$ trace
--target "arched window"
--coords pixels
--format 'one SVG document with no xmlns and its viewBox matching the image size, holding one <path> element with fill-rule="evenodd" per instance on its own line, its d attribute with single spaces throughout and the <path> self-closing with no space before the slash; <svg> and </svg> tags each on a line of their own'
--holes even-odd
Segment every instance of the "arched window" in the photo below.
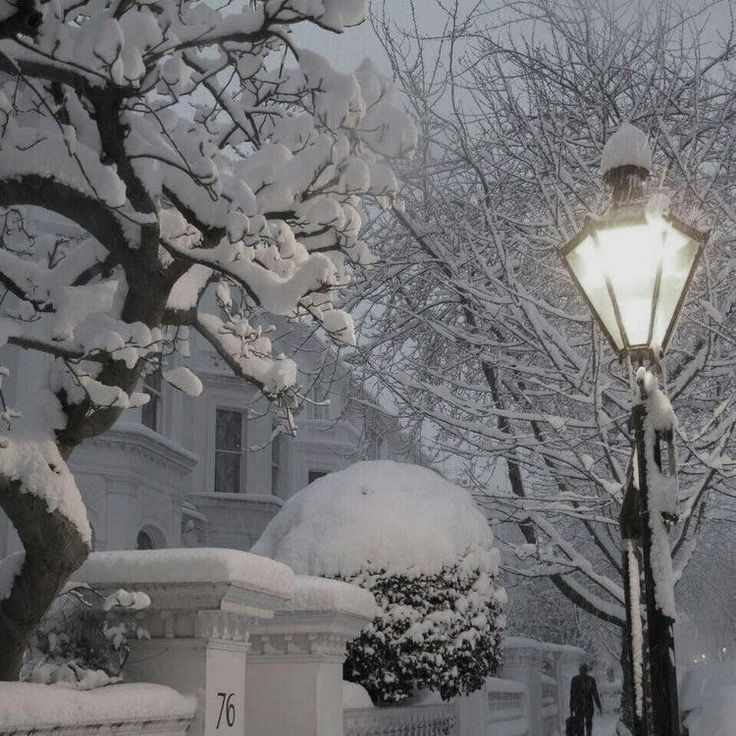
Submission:
<svg viewBox="0 0 736 736">
<path fill-rule="evenodd" d="M 151 550 L 156 548 L 154 541 L 152 537 L 147 531 L 141 530 L 137 536 L 137 544 L 136 548 L 139 550 Z"/>
<path fill-rule="evenodd" d="M 138 533 L 136 540 L 136 548 L 139 550 L 149 550 L 166 548 L 168 546 L 165 538 L 162 532 L 154 526 L 150 525 L 145 525 Z"/>
</svg>

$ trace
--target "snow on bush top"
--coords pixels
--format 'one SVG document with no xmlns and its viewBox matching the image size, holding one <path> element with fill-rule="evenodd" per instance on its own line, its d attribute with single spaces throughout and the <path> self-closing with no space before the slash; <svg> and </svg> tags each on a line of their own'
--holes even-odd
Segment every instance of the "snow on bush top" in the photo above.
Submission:
<svg viewBox="0 0 736 736">
<path fill-rule="evenodd" d="M 343 470 L 318 479 L 290 499 L 268 526 L 252 551 L 288 564 L 299 574 L 326 576 L 349 576 L 366 567 L 404 574 L 437 574 L 444 566 L 486 551 L 493 555 L 492 566 L 497 567 L 496 551 L 492 549 L 492 533 L 485 518 L 467 492 L 426 468 L 389 461 L 358 462 Z"/>
<path fill-rule="evenodd" d="M 652 158 L 651 151 L 646 134 L 642 130 L 625 121 L 609 139 L 603 149 L 601 160 L 601 174 L 604 175 L 612 169 L 628 165 L 640 167 L 650 171 L 652 164 Z"/>
</svg>

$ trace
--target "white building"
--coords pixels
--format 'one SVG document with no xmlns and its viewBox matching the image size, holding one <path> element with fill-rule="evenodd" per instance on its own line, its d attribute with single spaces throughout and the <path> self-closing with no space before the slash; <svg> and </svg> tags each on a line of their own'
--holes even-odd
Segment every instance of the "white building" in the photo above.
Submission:
<svg viewBox="0 0 736 736">
<path fill-rule="evenodd" d="M 152 398 L 143 408 L 126 410 L 112 430 L 77 447 L 69 462 L 83 496 L 93 530 L 95 550 L 208 545 L 248 549 L 287 498 L 319 476 L 341 468 L 359 459 L 389 458 L 418 462 L 420 457 L 402 449 L 397 420 L 357 397 L 347 370 L 335 359 L 331 348 L 312 335 L 308 325 L 282 325 L 281 349 L 289 355 L 297 347 L 303 388 L 319 403 L 307 404 L 296 420 L 300 430 L 295 438 L 279 433 L 274 411 L 256 390 L 234 377 L 205 342 L 193 334 L 189 347 L 190 357 L 171 356 L 169 365 L 184 361 L 201 379 L 205 389 L 199 398 L 192 398 L 162 381 L 159 372 L 146 377 L 144 389 Z M 37 390 L 45 379 L 47 364 L 42 356 L 5 345 L 0 351 L 0 363 L 11 371 L 2 388 L 10 405 Z M 0 558 L 22 547 L 6 516 L 0 510 Z M 323 363 L 329 367 L 329 378 L 318 378 Z"/>
</svg>

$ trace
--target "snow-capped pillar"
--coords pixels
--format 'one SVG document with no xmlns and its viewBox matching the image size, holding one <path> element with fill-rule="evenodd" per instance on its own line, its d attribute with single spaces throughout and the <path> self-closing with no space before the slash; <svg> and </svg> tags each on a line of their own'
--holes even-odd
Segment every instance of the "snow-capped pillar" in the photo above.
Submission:
<svg viewBox="0 0 736 736">
<path fill-rule="evenodd" d="M 251 629 L 251 643 L 246 680 L 246 735 L 253 736 L 343 736 L 342 667 L 346 654 L 346 646 L 375 616 L 376 604 L 372 594 L 354 585 L 315 577 L 296 576 L 294 597 L 284 610 L 276 613 L 272 620 L 259 623 Z"/>
<path fill-rule="evenodd" d="M 527 692 L 526 705 L 527 711 L 526 715 L 530 734 L 539 736 L 543 733 L 542 726 L 542 669 L 543 653 L 539 643 L 533 640 L 519 637 L 509 637 L 504 640 L 504 648 L 503 667 L 500 676 L 505 679 L 514 680 L 525 685 Z"/>
<path fill-rule="evenodd" d="M 131 652 L 125 668 L 126 680 L 164 684 L 197 699 L 197 711 L 187 736 L 243 736 L 245 732 L 246 655 L 249 645 L 249 631 L 255 622 L 272 617 L 292 595 L 294 574 L 287 566 L 259 556 L 234 550 L 206 548 L 94 553 L 75 576 L 75 581 L 88 583 L 103 593 L 120 588 L 147 593 L 151 604 L 137 614 L 141 626 L 149 632 L 151 638 L 131 642 Z"/>
</svg>

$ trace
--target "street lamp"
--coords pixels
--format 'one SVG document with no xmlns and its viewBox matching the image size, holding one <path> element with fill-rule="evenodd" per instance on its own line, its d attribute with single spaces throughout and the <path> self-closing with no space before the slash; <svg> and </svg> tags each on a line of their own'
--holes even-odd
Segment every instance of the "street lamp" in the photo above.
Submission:
<svg viewBox="0 0 736 736">
<path fill-rule="evenodd" d="M 661 355 L 668 347 L 688 287 L 708 234 L 698 231 L 664 210 L 662 198 L 646 205 L 635 199 L 641 195 L 641 182 L 649 173 L 648 143 L 643 133 L 630 124 L 624 124 L 610 139 L 604 150 L 602 174 L 613 187 L 613 206 L 605 219 L 588 219 L 583 228 L 562 250 L 564 262 L 617 353 Z"/>
<path fill-rule="evenodd" d="M 627 614 L 627 638 L 629 679 L 632 690 L 634 736 L 645 736 L 648 725 L 644 706 L 645 676 L 639 596 L 640 578 L 637 545 L 641 544 L 646 599 L 649 666 L 648 690 L 651 699 L 653 736 L 681 736 L 674 651 L 674 613 L 662 604 L 663 592 L 673 582 L 662 577 L 662 544 L 656 545 L 656 535 L 665 535 L 662 500 L 650 497 L 650 472 L 661 471 L 660 433 L 646 431 L 648 400 L 659 390 L 647 367 L 661 359 L 671 340 L 692 277 L 709 234 L 696 230 L 668 212 L 666 199 L 658 195 L 646 203 L 643 198 L 643 183 L 651 167 L 651 154 L 645 133 L 625 122 L 603 148 L 601 171 L 612 190 L 612 205 L 602 219 L 589 218 L 581 231 L 562 248 L 562 259 L 615 351 L 639 367 L 633 400 L 632 421 L 636 451 L 630 479 L 621 512 L 622 554 Z M 673 472 L 674 456 L 671 451 L 670 464 Z"/>
</svg>

